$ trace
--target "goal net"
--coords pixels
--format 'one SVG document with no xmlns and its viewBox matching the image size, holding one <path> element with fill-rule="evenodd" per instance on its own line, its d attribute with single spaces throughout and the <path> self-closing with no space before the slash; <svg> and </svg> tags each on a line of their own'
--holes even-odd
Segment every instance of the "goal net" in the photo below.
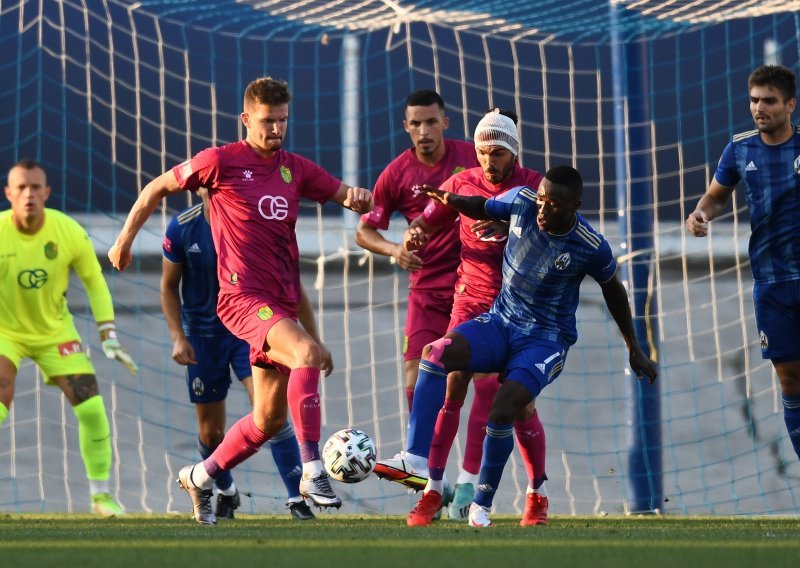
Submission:
<svg viewBox="0 0 800 568">
<path fill-rule="evenodd" d="M 393 1 L 119 0 L 1 1 L 0 14 L 2 61 L 0 168 L 27 156 L 44 163 L 53 192 L 48 205 L 68 212 L 85 225 L 102 260 L 140 189 L 151 179 L 202 149 L 241 139 L 240 109 L 244 86 L 252 79 L 266 74 L 289 81 L 294 96 L 286 146 L 351 183 L 371 187 L 384 166 L 410 145 L 402 126 L 405 95 L 420 87 L 438 89 L 448 105 L 450 138 L 468 139 L 486 108 L 506 107 L 519 113 L 523 165 L 543 172 L 555 164 L 575 165 L 586 180 L 583 213 L 614 247 L 631 294 L 645 299 L 634 308 L 658 360 L 660 416 L 636 416 L 637 387 L 628 371 L 625 347 L 594 281 L 584 283 L 578 315 L 579 338 L 560 378 L 536 400 L 547 434 L 547 486 L 553 514 L 615 514 L 637 510 L 629 481 L 631 441 L 657 421 L 658 490 L 651 508 L 674 514 L 785 514 L 797 511 L 799 466 L 783 424 L 779 385 L 768 361 L 761 360 L 752 307 L 752 281 L 745 251 L 750 229 L 741 192 L 705 240 L 687 237 L 682 223 L 707 186 L 723 147 L 734 133 L 752 129 L 745 79 L 767 57 L 798 71 L 800 24 L 797 2 L 579 1 Z M 136 239 L 134 265 L 124 273 L 107 270 L 121 342 L 141 366 L 139 377 L 104 359 L 81 283 L 72 284 L 67 298 L 84 340 L 91 347 L 113 434 L 113 490 L 128 511 L 185 512 L 190 504 L 175 482 L 179 467 L 198 460 L 196 421 L 181 368 L 171 360 L 171 342 L 159 303 L 160 242 L 169 218 L 190 204 L 189 195 L 168 200 Z M 370 433 L 384 458 L 403 449 L 407 417 L 401 356 L 408 275 L 385 258 L 368 254 L 353 243 L 356 215 L 306 202 L 298 225 L 303 281 L 315 308 L 323 340 L 334 356 L 335 372 L 322 382 L 323 438 L 348 425 Z M 26 360 L 19 370 L 12 413 L 0 429 L 0 511 L 88 511 L 88 485 L 79 452 L 76 420 L 59 390 L 44 386 L 36 366 Z M 268 450 L 235 468 L 236 486 L 247 493 L 241 512 L 283 512 L 286 495 Z M 345 500 L 344 512 L 404 514 L 416 499 L 401 487 L 371 477 L 359 484 L 335 487 Z M 513 454 L 494 504 L 499 513 L 521 513 L 527 480 L 518 453 Z M 228 425 L 249 411 L 244 390 L 233 384 L 227 403 Z M 463 451 L 464 431 L 452 451 L 447 475 L 454 480 Z M 405 221 L 394 219 L 387 237 L 398 239 Z M 640 91 L 631 91 L 630 76 L 640 77 Z M 644 280 L 636 279 L 636 264 L 645 265 Z"/>
</svg>

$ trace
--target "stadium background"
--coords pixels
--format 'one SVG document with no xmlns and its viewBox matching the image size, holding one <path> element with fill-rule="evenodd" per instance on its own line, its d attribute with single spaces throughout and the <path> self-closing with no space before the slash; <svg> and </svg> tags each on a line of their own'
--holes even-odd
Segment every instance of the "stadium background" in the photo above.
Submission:
<svg viewBox="0 0 800 568">
<path fill-rule="evenodd" d="M 522 164 L 543 171 L 557 163 L 575 164 L 588 180 L 584 209 L 624 257 L 632 240 L 619 219 L 638 212 L 619 205 L 640 181 L 657 207 L 649 208 L 648 297 L 653 299 L 662 376 L 664 501 L 658 509 L 679 513 L 741 514 L 795 512 L 797 463 L 784 434 L 774 376 L 758 357 L 749 296 L 749 271 L 742 256 L 748 231 L 741 200 L 708 241 L 686 242 L 679 223 L 705 187 L 720 151 L 733 133 L 752 128 L 747 109 L 746 77 L 764 58 L 769 40 L 781 62 L 797 71 L 800 25 L 790 2 L 727 10 L 716 3 L 598 2 L 525 2 L 311 3 L 155 0 L 65 1 L 0 3 L 0 63 L 7 82 L 0 92 L 0 155 L 6 165 L 30 156 L 45 164 L 54 193 L 49 205 L 76 214 L 87 227 L 102 258 L 137 192 L 149 179 L 205 147 L 239 139 L 242 90 L 250 79 L 265 74 L 289 80 L 294 96 L 287 146 L 350 181 L 369 187 L 386 164 L 409 144 L 402 127 L 403 99 L 411 89 L 436 87 L 448 103 L 451 137 L 469 138 L 478 119 L 489 106 L 509 107 L 521 114 Z M 325 433 L 352 424 L 374 435 L 384 456 L 401 449 L 405 421 L 399 369 L 405 275 L 388 263 L 357 251 L 350 235 L 354 221 L 331 209 L 308 205 L 301 227 L 305 282 L 316 298 L 324 338 L 336 355 L 337 371 L 325 385 Z M 169 338 L 158 305 L 157 254 L 165 220 L 188 203 L 183 197 L 171 200 L 138 240 L 139 261 L 130 273 L 109 275 L 124 343 L 142 364 L 142 375 L 134 380 L 95 358 L 115 433 L 115 491 L 130 510 L 181 510 L 186 499 L 173 486 L 175 467 L 195 458 L 193 416 L 178 369 L 170 360 Z M 559 382 L 539 402 L 549 439 L 548 468 L 554 512 L 629 511 L 627 448 L 631 431 L 623 353 L 594 286 L 588 284 L 579 314 L 581 337 Z M 0 432 L 0 510 L 86 510 L 74 420 L 58 394 L 42 388 L 31 365 L 22 368 L 12 417 Z M 244 487 L 253 493 L 245 508 L 260 512 L 281 509 L 281 489 L 268 458 L 258 457 L 240 469 Z M 403 512 L 412 500 L 398 487 L 371 480 L 346 490 L 356 511 Z M 516 460 L 509 467 L 498 509 L 519 510 L 525 472 Z M 614 92 L 614 41 L 623 43 L 621 73 L 641 79 L 641 91 Z M 95 332 L 79 285 L 69 296 L 85 339 L 96 347 Z M 651 170 L 646 179 L 619 176 L 619 157 L 630 162 L 644 154 Z M 639 128 L 650 134 L 645 146 L 619 151 L 617 135 Z M 345 46 L 358 43 L 356 86 L 345 83 Z M 646 112 L 646 122 L 628 121 L 632 103 Z M 230 405 L 231 420 L 246 410 L 244 399 Z M 343 146 L 358 158 L 343 164 Z M 356 113 L 342 111 L 357 100 Z"/>
</svg>

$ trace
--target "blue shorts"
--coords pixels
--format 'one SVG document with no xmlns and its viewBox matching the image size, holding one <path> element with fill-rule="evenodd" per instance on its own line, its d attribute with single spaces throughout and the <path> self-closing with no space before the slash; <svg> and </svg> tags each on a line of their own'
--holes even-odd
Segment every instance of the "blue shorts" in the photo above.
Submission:
<svg viewBox="0 0 800 568">
<path fill-rule="evenodd" d="M 533 398 L 537 397 L 541 390 L 559 376 L 565 363 L 567 351 L 560 343 L 523 334 L 509 327 L 496 316 L 489 313 L 484 313 L 469 321 L 458 326 L 453 330 L 465 337 L 470 346 L 470 354 L 469 371 L 484 373 L 502 372 L 504 381 L 516 381 L 526 387 Z"/>
<path fill-rule="evenodd" d="M 250 356 L 250 349 L 248 343 L 231 335 L 210 337 L 186 336 L 195 351 L 195 357 L 197 364 L 187 366 L 187 384 L 191 403 L 207 403 L 225 400 L 231 383 L 231 366 L 239 381 L 251 376 Z"/>
<path fill-rule="evenodd" d="M 784 362 L 800 360 L 800 280 L 767 284 L 755 284 L 753 293 L 756 323 L 758 330 L 762 354 L 762 358 L 771 360 L 775 362 Z"/>
</svg>

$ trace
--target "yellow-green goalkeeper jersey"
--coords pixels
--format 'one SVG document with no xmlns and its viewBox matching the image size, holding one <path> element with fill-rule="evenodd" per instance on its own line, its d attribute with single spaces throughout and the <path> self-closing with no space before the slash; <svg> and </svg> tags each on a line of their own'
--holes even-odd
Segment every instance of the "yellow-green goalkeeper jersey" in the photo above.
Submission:
<svg viewBox="0 0 800 568">
<path fill-rule="evenodd" d="M 89 236 L 80 224 L 65 214 L 54 209 L 45 209 L 45 221 L 42 228 L 33 236 L 19 232 L 14 224 L 10 210 L 0 212 L 0 337 L 34 346 L 44 345 L 65 339 L 75 333 L 71 314 L 68 309 L 66 295 L 69 282 L 69 272 L 71 266 L 83 283 L 96 321 L 110 321 L 114 319 L 112 300 Z"/>
</svg>

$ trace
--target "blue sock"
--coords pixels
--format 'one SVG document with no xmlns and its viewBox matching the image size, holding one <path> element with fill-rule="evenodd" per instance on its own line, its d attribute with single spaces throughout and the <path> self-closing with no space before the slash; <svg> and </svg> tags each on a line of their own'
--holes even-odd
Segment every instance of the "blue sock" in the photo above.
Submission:
<svg viewBox="0 0 800 568">
<path fill-rule="evenodd" d="M 489 422 L 487 426 L 487 432 L 483 447 L 483 456 L 474 502 L 484 507 L 490 508 L 496 491 L 499 486 L 503 471 L 514 446 L 513 423 L 507 424 L 496 424 Z"/>
<path fill-rule="evenodd" d="M 269 441 L 270 449 L 278 471 L 285 486 L 290 499 L 300 495 L 299 486 L 302 475 L 302 464 L 299 445 L 293 428 L 291 422 L 287 420 L 283 428 L 273 437 Z"/>
<path fill-rule="evenodd" d="M 233 478 L 231 472 L 227 470 L 222 470 L 220 474 L 215 479 L 215 484 L 218 489 L 223 490 L 227 490 L 233 483 Z M 209 459 L 215 448 L 209 447 L 204 444 L 198 438 L 198 450 L 203 460 Z"/>
<path fill-rule="evenodd" d="M 447 385 L 447 373 L 441 365 L 422 359 L 419 365 L 418 378 L 414 392 L 413 403 L 410 413 L 407 437 L 407 451 L 412 454 L 427 458 L 429 453 L 438 414 L 444 404 Z"/>
<path fill-rule="evenodd" d="M 782 395 L 784 410 L 784 419 L 791 442 L 798 457 L 800 457 L 800 396 L 790 396 Z"/>
</svg>

